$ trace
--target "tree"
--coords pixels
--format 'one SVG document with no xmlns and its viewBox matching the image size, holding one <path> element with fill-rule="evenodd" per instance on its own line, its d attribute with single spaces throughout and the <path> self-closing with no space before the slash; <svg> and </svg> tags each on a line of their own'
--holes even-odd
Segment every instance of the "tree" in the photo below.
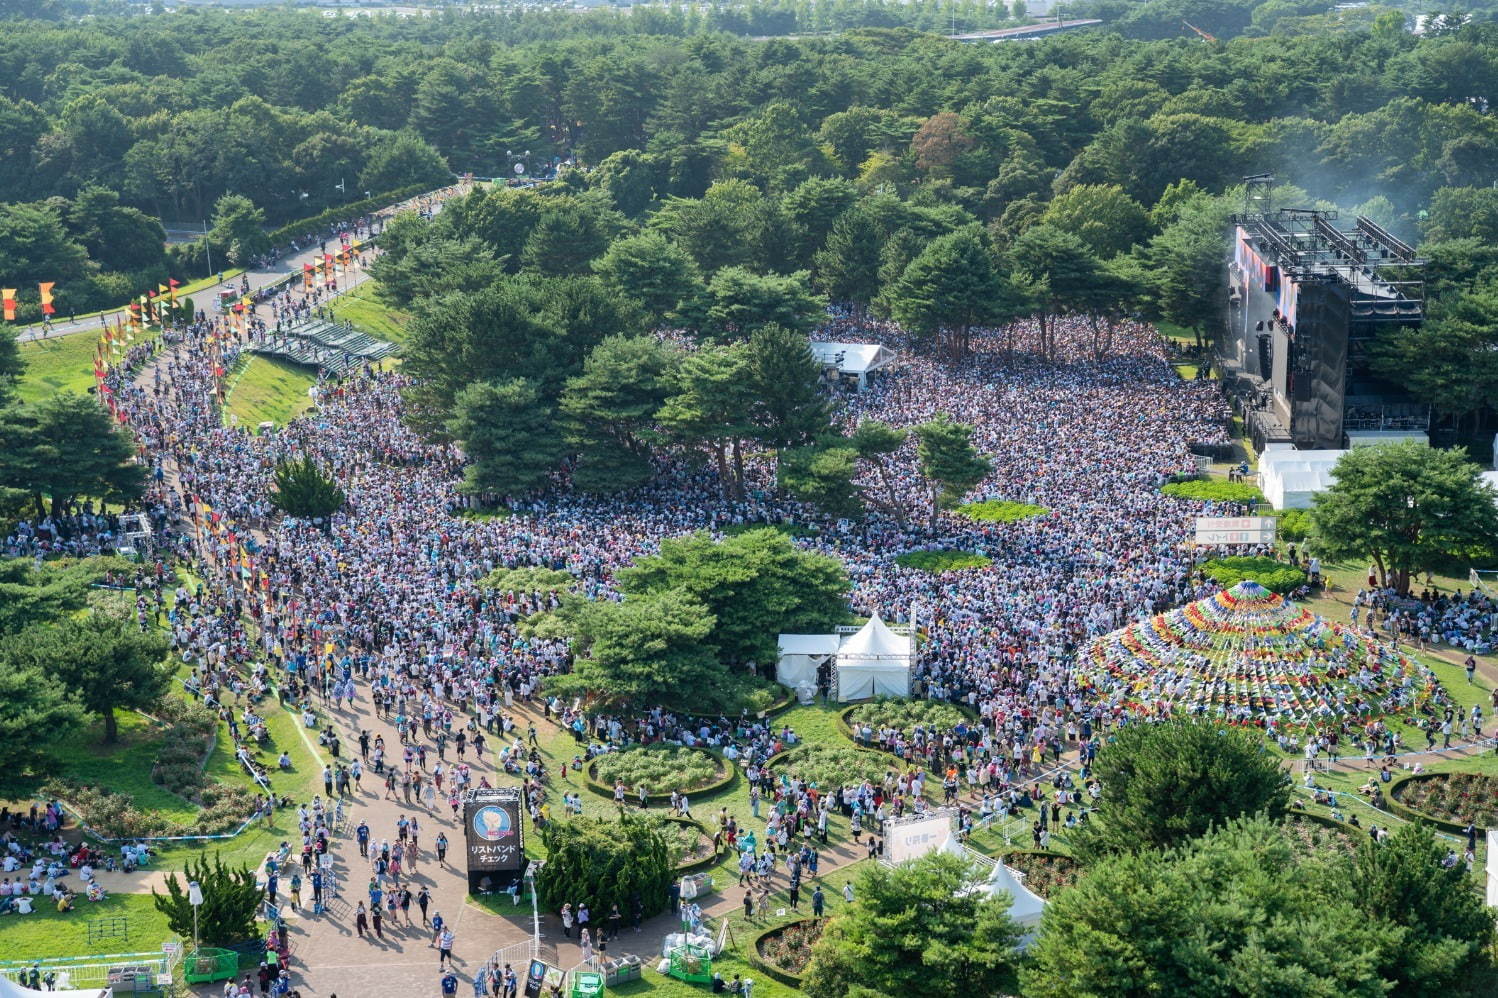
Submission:
<svg viewBox="0 0 1498 998">
<path fill-rule="evenodd" d="M 1106 815 L 1089 824 L 1074 837 L 1077 854 L 1085 857 L 1178 846 L 1234 819 L 1262 813 L 1277 819 L 1286 810 L 1291 789 L 1277 758 L 1264 750 L 1262 735 L 1256 731 L 1223 727 L 1205 720 L 1174 720 L 1162 723 L 1129 724 L 1104 745 L 1097 755 L 1093 772 L 1103 787 Z"/>
<path fill-rule="evenodd" d="M 619 336 L 607 338 L 591 351 L 580 374 L 568 380 L 561 398 L 560 409 L 568 442 L 576 449 L 578 460 L 573 473 L 573 486 L 586 492 L 610 492 L 641 485 L 650 478 L 655 417 L 669 395 L 679 356 L 676 348 L 652 336 L 629 337 Z"/>
<path fill-rule="evenodd" d="M 1436 301 L 1430 316 L 1415 330 L 1399 327 L 1382 333 L 1374 343 L 1373 366 L 1378 373 L 1396 384 L 1403 384 L 1412 396 L 1442 411 L 1454 414 L 1459 421 L 1491 404 L 1498 395 L 1498 281 L 1487 279 L 1473 287 L 1456 290 Z"/>
<path fill-rule="evenodd" d="M 780 488 L 798 500 L 810 504 L 829 516 L 852 519 L 864 512 L 859 490 L 854 483 L 858 453 L 841 438 L 834 437 L 824 445 L 813 444 L 785 450 L 780 453 L 777 471 L 777 483 Z"/>
<path fill-rule="evenodd" d="M 1482 481 L 1480 468 L 1467 460 L 1465 449 L 1441 450 L 1409 441 L 1350 450 L 1332 468 L 1333 485 L 1315 498 L 1312 516 L 1320 552 L 1326 558 L 1369 558 L 1378 569 L 1382 584 L 1408 593 L 1411 574 L 1436 569 L 1452 559 L 1468 562 L 1492 555 L 1498 540 L 1498 509 L 1493 488 Z"/>
<path fill-rule="evenodd" d="M 49 747 L 78 728 L 83 723 L 84 713 L 71 692 L 57 679 L 33 664 L 19 664 L 12 659 L 11 646 L 22 637 L 0 638 L 0 729 L 7 733 L 0 741 L 0 786 L 15 790 L 30 778 L 48 775 L 56 766 L 56 758 L 48 753 Z"/>
<path fill-rule="evenodd" d="M 377 194 L 402 190 L 417 185 L 434 187 L 451 182 L 452 174 L 440 152 L 414 132 L 402 131 L 381 137 L 370 146 L 367 162 L 358 176 L 359 188 Z M 354 178 L 350 176 L 340 182 L 346 183 Z"/>
<path fill-rule="evenodd" d="M 564 450 L 553 407 L 542 403 L 534 386 L 521 377 L 501 382 L 482 381 L 469 385 L 458 394 L 454 405 L 455 413 L 447 426 L 448 433 L 461 443 L 469 461 L 460 490 L 468 494 L 520 495 L 544 486 L 550 473 L 555 470 Z"/>
<path fill-rule="evenodd" d="M 1471 889 L 1470 873 L 1463 864 L 1442 865 L 1447 846 L 1437 841 L 1430 827 L 1417 821 L 1404 824 L 1380 844 L 1367 838 L 1360 843 L 1349 882 L 1354 905 L 1366 917 L 1402 927 L 1406 931 L 1395 959 L 1382 967 L 1382 976 L 1398 982 L 1399 994 L 1432 995 L 1464 993 L 1474 971 L 1491 964 L 1490 951 L 1494 936 L 1494 917 L 1479 893 Z"/>
<path fill-rule="evenodd" d="M 45 498 L 50 498 L 53 515 L 67 513 L 80 497 L 92 497 L 113 502 L 132 503 L 145 493 L 145 469 L 134 462 L 135 446 L 131 438 L 93 398 L 64 391 L 31 406 L 11 407 L 0 412 L 0 487 L 21 491 L 32 497 L 38 516 L 46 516 Z"/>
<path fill-rule="evenodd" d="M 227 193 L 214 204 L 213 223 L 210 240 L 215 246 L 223 247 L 234 264 L 243 266 L 272 249 L 266 232 L 264 212 L 249 197 Z"/>
<path fill-rule="evenodd" d="M 813 279 L 818 288 L 835 301 L 854 304 L 862 312 L 880 291 L 879 271 L 885 235 L 872 213 L 855 206 L 838 217 L 833 224 L 824 246 L 813 255 Z"/>
<path fill-rule="evenodd" d="M 773 447 L 781 448 L 810 442 L 830 430 L 830 406 L 820 387 L 822 370 L 813 357 L 804 335 L 774 324 L 757 328 L 749 339 L 746 355 L 751 400 L 750 419 L 757 428 L 756 438 Z"/>
<path fill-rule="evenodd" d="M 860 458 L 873 464 L 877 473 L 880 487 L 876 493 L 871 490 L 865 492 L 865 500 L 871 502 L 888 515 L 903 523 L 905 518 L 905 511 L 899 502 L 895 488 L 895 481 L 888 458 L 903 446 L 908 436 L 908 430 L 894 428 L 885 423 L 874 420 L 866 420 L 857 425 L 849 441 Z"/>
<path fill-rule="evenodd" d="M 750 235 L 756 227 L 763 200 L 759 191 L 743 180 L 726 180 L 714 183 L 701 199 L 670 197 L 651 218 L 650 227 L 670 237 L 692 257 L 703 272 L 714 272 L 726 266 L 742 266 L 750 261 Z"/>
<path fill-rule="evenodd" d="M 703 284 L 695 263 L 685 252 L 658 232 L 648 231 L 615 240 L 604 254 L 594 262 L 593 269 L 609 287 L 640 304 L 651 327 L 662 325 L 685 301 L 701 295 Z"/>
<path fill-rule="evenodd" d="M 0 327 L 0 410 L 14 401 L 16 394 L 16 387 L 25 370 L 25 364 L 21 357 L 16 334 L 10 329 Z"/>
<path fill-rule="evenodd" d="M 1092 252 L 1105 259 L 1126 251 L 1146 235 L 1150 220 L 1143 207 L 1116 185 L 1078 185 L 1058 195 L 1050 202 L 1041 220 L 1080 239 Z"/>
<path fill-rule="evenodd" d="M 639 710 L 664 703 L 688 703 L 710 707 L 723 703 L 726 673 L 718 662 L 712 635 L 716 619 L 704 605 L 680 591 L 665 591 L 654 595 L 630 597 L 621 602 L 568 600 L 556 614 L 564 632 L 571 637 L 576 658 L 570 673 L 548 679 L 548 688 L 559 695 L 583 698 L 600 707 L 628 706 Z"/>
<path fill-rule="evenodd" d="M 606 913 L 616 906 L 620 912 L 630 912 L 638 902 L 643 916 L 653 916 L 666 908 L 677 856 L 659 819 L 622 812 L 616 821 L 585 817 L 550 822 L 539 832 L 548 857 L 536 877 L 536 888 L 542 904 L 553 910 L 565 904 L 586 903 L 592 910 Z"/>
<path fill-rule="evenodd" d="M 161 631 L 141 631 L 132 621 L 122 620 L 94 610 L 84 618 L 64 617 L 54 624 L 34 626 L 8 642 L 7 657 L 16 669 L 41 671 L 76 696 L 84 710 L 103 719 L 105 744 L 113 744 L 117 739 L 116 709 L 147 709 L 172 687 L 174 666 L 167 658 L 169 644 Z"/>
<path fill-rule="evenodd" d="M 1227 200 L 1200 195 L 1179 206 L 1176 220 L 1151 240 L 1143 252 L 1144 272 L 1152 276 L 1149 294 L 1152 314 L 1176 324 L 1196 332 L 1199 347 L 1203 345 L 1203 332 L 1218 316 L 1222 293 L 1223 232 L 1232 209 Z"/>
<path fill-rule="evenodd" d="M 972 327 L 997 324 L 1011 318 L 1017 295 L 997 270 L 980 227 L 970 226 L 932 240 L 911 260 L 889 292 L 891 312 L 899 322 L 928 335 L 935 335 L 954 357 L 967 353 Z"/>
<path fill-rule="evenodd" d="M 781 258 L 790 256 L 788 270 L 810 267 L 814 253 L 825 244 L 836 221 L 854 205 L 858 197 L 857 187 L 845 179 L 826 177 L 811 177 L 786 194 L 782 201 L 786 217 L 794 231 L 796 239 L 793 252 L 787 253 L 784 246 L 778 247 Z"/>
<path fill-rule="evenodd" d="M 686 355 L 675 373 L 674 393 L 667 398 L 656 417 L 665 433 L 687 447 L 706 447 L 714 457 L 724 497 L 739 498 L 743 495 L 742 442 L 755 431 L 749 419 L 750 401 L 748 367 L 745 344 L 728 346 L 707 347 Z"/>
<path fill-rule="evenodd" d="M 270 498 L 273 505 L 287 515 L 300 519 L 323 522 L 325 531 L 331 528 L 331 517 L 345 504 L 345 493 L 332 476 L 321 469 L 309 455 L 297 460 L 283 460 L 276 465 L 273 477 L 273 488 Z"/>
<path fill-rule="evenodd" d="M 1124 282 L 1113 277 L 1080 238 L 1042 222 L 1029 228 L 1015 242 L 1010 254 L 1016 270 L 1028 284 L 1032 301 L 1036 308 L 1043 356 L 1053 363 L 1059 358 L 1059 344 L 1056 329 L 1056 321 L 1065 314 L 1080 313 L 1088 315 L 1094 331 L 1094 359 L 1101 361 L 1111 347 L 1111 322 L 1106 336 L 1100 318 L 1106 313 L 1116 311 L 1126 292 Z"/>
<path fill-rule="evenodd" d="M 980 877 L 969 861 L 940 851 L 891 867 L 875 863 L 859 872 L 855 888 L 857 902 L 831 919 L 815 946 L 802 983 L 809 998 L 844 998 L 849 995 L 923 995 L 946 998 L 1015 993 L 1013 986 L 1022 929 L 1007 915 L 1012 898 L 965 889 Z"/>
<path fill-rule="evenodd" d="M 1022 970 L 1020 993 L 1037 998 L 1070 998 L 1075 995 L 1254 996 L 1268 994 L 1374 996 L 1387 995 L 1393 982 L 1380 974 L 1380 968 L 1399 958 L 1400 930 L 1366 916 L 1351 904 L 1345 884 L 1345 867 L 1328 869 L 1324 860 L 1298 852 L 1279 825 L 1260 818 L 1234 822 L 1168 852 L 1125 853 L 1089 864 L 1086 878 L 1049 899 L 1038 938 L 1028 951 L 1033 961 Z"/>
<path fill-rule="evenodd" d="M 824 632 L 847 618 L 848 576 L 836 558 L 801 550 L 779 531 L 761 527 L 715 541 L 705 532 L 663 540 L 658 554 L 641 559 L 616 574 L 617 584 L 630 598 L 655 598 L 674 593 L 700 606 L 714 619 L 710 638 L 726 662 L 767 664 L 776 660 L 775 634 Z"/>
<path fill-rule="evenodd" d="M 181 878 L 175 872 L 167 875 L 164 895 L 152 888 L 153 902 L 157 910 L 166 916 L 170 930 L 183 938 L 197 938 L 203 946 L 221 947 L 243 942 L 257 935 L 256 921 L 265 893 L 257 884 L 254 870 L 225 867 L 220 856 L 215 853 L 211 860 L 205 856 L 186 860 Z M 202 890 L 203 902 L 194 912 L 186 885 L 197 882 Z"/>
<path fill-rule="evenodd" d="M 787 275 L 759 275 L 741 267 L 726 267 L 714 273 L 707 287 L 705 300 L 698 310 L 702 312 L 698 325 L 705 332 L 722 339 L 743 338 L 762 326 L 778 325 L 805 335 L 825 316 L 826 301 L 811 290 L 807 271 L 800 271 Z"/>
<path fill-rule="evenodd" d="M 84 608 L 91 585 L 111 571 L 128 571 L 134 567 L 124 559 L 112 556 L 100 556 L 76 561 L 33 563 L 24 559 L 0 560 L 0 636 L 14 634 L 32 625 L 49 623 Z"/>
<path fill-rule="evenodd" d="M 64 282 L 84 275 L 87 259 L 85 250 L 69 236 L 58 211 L 50 204 L 0 204 L 0 272 L 5 274 L 7 284 L 20 290 L 32 291 L 36 282 L 47 281 Z"/>
<path fill-rule="evenodd" d="M 972 444 L 973 425 L 952 422 L 947 413 L 940 413 L 936 418 L 912 428 L 917 440 L 917 452 L 922 472 L 926 479 L 930 503 L 930 520 L 934 528 L 940 510 L 952 508 L 992 470 L 991 462 L 978 453 Z"/>
</svg>

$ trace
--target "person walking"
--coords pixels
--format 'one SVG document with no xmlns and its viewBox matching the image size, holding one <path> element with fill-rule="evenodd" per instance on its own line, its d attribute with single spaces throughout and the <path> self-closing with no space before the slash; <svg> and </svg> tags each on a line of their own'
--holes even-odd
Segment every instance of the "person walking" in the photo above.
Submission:
<svg viewBox="0 0 1498 998">
<path fill-rule="evenodd" d="M 811 896 L 813 917 L 820 918 L 824 917 L 825 899 L 825 894 L 820 883 L 815 888 Z"/>
<path fill-rule="evenodd" d="M 455 933 L 450 929 L 445 927 L 439 935 L 439 967 L 446 965 L 451 966 L 452 958 L 452 949 L 455 939 Z"/>
<path fill-rule="evenodd" d="M 364 901 L 360 901 L 357 905 L 355 915 L 356 931 L 359 938 L 364 938 L 368 930 L 368 918 Z"/>
<path fill-rule="evenodd" d="M 430 922 L 428 918 L 428 909 L 431 899 L 431 894 L 427 887 L 422 886 L 416 896 L 416 901 L 421 913 L 424 927 L 430 927 Z"/>
<path fill-rule="evenodd" d="M 574 922 L 573 910 L 570 903 L 564 903 L 561 909 L 560 916 L 563 928 L 565 938 L 571 938 L 572 929 Z"/>
</svg>

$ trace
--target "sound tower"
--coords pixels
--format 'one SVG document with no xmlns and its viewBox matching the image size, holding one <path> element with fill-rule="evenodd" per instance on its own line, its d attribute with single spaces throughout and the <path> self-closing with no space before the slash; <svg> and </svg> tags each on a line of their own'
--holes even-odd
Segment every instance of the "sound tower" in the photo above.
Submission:
<svg viewBox="0 0 1498 998">
<path fill-rule="evenodd" d="M 1266 333 L 1257 335 L 1260 376 L 1266 381 L 1270 381 L 1273 375 L 1272 354 L 1272 336 Z"/>
</svg>

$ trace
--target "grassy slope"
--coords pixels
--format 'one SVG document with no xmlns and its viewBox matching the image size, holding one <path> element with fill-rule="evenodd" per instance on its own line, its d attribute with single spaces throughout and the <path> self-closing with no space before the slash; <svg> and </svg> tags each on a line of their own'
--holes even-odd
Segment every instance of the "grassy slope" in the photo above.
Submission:
<svg viewBox="0 0 1498 998">
<path fill-rule="evenodd" d="M 330 307 L 337 318 L 349 320 L 362 331 L 378 338 L 395 343 L 404 342 L 404 327 L 411 317 L 408 313 L 389 307 L 376 298 L 378 283 L 371 280 L 364 282 L 349 292 L 336 298 Z"/>
<path fill-rule="evenodd" d="M 114 894 L 99 902 L 90 903 L 80 898 L 71 913 L 59 914 L 52 905 L 36 905 L 34 913 L 28 916 L 5 916 L 0 934 L 0 963 L 38 959 L 159 951 L 160 944 L 171 936 L 166 917 L 155 909 L 151 895 L 147 894 Z M 88 932 L 89 921 L 110 917 L 128 918 L 128 938 L 113 936 L 90 942 Z"/>
<path fill-rule="evenodd" d="M 93 358 L 100 337 L 92 333 L 79 333 L 68 336 L 22 343 L 19 347 L 26 369 L 18 384 L 18 394 L 23 402 L 38 402 L 60 391 L 88 392 L 94 385 Z M 144 342 L 159 335 L 159 331 L 149 331 L 137 338 L 137 342 Z"/>
<path fill-rule="evenodd" d="M 240 425 L 253 429 L 261 422 L 268 421 L 282 426 L 311 406 L 307 390 L 316 385 L 316 376 L 308 369 L 279 359 L 257 355 L 249 355 L 236 375 L 227 400 L 227 413 L 235 417 Z"/>
</svg>

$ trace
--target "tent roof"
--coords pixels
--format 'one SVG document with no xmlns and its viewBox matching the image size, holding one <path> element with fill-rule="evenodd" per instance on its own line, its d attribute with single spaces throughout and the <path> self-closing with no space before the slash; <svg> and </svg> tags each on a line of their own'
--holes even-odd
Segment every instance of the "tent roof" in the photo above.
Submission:
<svg viewBox="0 0 1498 998">
<path fill-rule="evenodd" d="M 1000 890 L 1009 892 L 1014 900 L 1009 912 L 1010 916 L 1022 923 L 1031 922 L 1039 918 L 1045 910 L 1046 902 L 1024 885 L 1022 877 L 1000 862 L 995 864 L 993 873 L 983 887 L 991 894 Z"/>
<path fill-rule="evenodd" d="M 894 352 L 878 344 L 866 344 L 812 341 L 810 345 L 811 352 L 818 363 L 824 366 L 836 366 L 841 373 L 854 374 L 866 373 L 885 366 L 895 358 Z"/>
<path fill-rule="evenodd" d="M 911 638 L 895 634 L 876 614 L 856 633 L 846 639 L 837 653 L 839 666 L 872 663 L 902 658 L 907 664 L 911 657 Z"/>
<path fill-rule="evenodd" d="M 61 991 L 39 991 L 24 987 L 7 978 L 0 977 L 0 998 L 108 998 L 112 993 L 109 988 L 95 988 Z"/>
<path fill-rule="evenodd" d="M 840 639 L 837 634 L 779 634 L 778 639 L 778 650 L 781 655 L 832 655 L 838 651 Z"/>
</svg>

